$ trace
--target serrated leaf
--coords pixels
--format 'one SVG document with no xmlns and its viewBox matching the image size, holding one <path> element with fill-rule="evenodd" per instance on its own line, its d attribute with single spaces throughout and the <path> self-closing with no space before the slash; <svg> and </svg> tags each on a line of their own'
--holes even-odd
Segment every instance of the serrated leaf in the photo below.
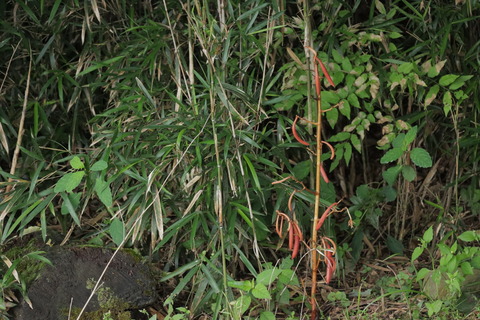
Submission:
<svg viewBox="0 0 480 320">
<path fill-rule="evenodd" d="M 443 108 L 445 116 L 448 116 L 452 108 L 453 103 L 452 96 L 450 91 L 446 91 L 443 97 L 443 103 L 444 107 Z"/>
<path fill-rule="evenodd" d="M 415 179 L 416 175 L 415 169 L 412 166 L 406 165 L 402 167 L 402 175 L 406 181 L 412 182 Z"/>
<path fill-rule="evenodd" d="M 268 286 L 273 282 L 275 281 L 282 271 L 281 269 L 275 268 L 277 269 L 268 269 L 263 271 L 257 275 L 256 279 L 257 283 L 261 283 L 267 286 Z"/>
<path fill-rule="evenodd" d="M 412 263 L 423 253 L 424 249 L 424 247 L 416 247 L 413 252 L 412 254 L 411 261 Z"/>
<path fill-rule="evenodd" d="M 74 156 L 70 161 L 70 164 L 73 169 L 82 169 L 84 168 L 84 164 L 78 156 Z"/>
<path fill-rule="evenodd" d="M 397 192 L 396 189 L 391 186 L 387 186 L 389 185 L 382 187 L 382 193 L 386 202 L 391 202 L 395 200 L 397 196 Z"/>
<path fill-rule="evenodd" d="M 362 147 L 361 142 L 357 135 L 353 134 L 352 134 L 350 138 L 352 145 L 359 153 L 361 153 Z"/>
<path fill-rule="evenodd" d="M 107 207 L 111 207 L 113 203 L 113 200 L 111 191 L 110 187 L 107 182 L 100 178 L 97 178 L 96 181 L 94 189 L 98 196 L 101 202 Z"/>
<path fill-rule="evenodd" d="M 424 168 L 428 168 L 432 166 L 432 159 L 428 152 L 422 148 L 414 148 L 410 153 L 410 158 L 414 164 L 420 167 Z"/>
<path fill-rule="evenodd" d="M 397 135 L 392 142 L 392 146 L 395 148 L 402 148 L 403 151 L 404 149 L 403 150 L 404 145 L 403 142 L 405 139 L 405 134 L 403 133 L 401 133 Z"/>
<path fill-rule="evenodd" d="M 479 234 L 475 231 L 473 231 L 469 230 L 471 231 L 466 231 L 459 235 L 458 238 L 459 239 L 466 242 L 470 242 L 475 241 L 480 239 L 480 234 Z"/>
<path fill-rule="evenodd" d="M 426 108 L 427 107 L 434 101 L 439 91 L 439 85 L 435 85 L 431 87 L 425 97 L 424 107 Z"/>
<path fill-rule="evenodd" d="M 110 236 L 111 236 L 114 243 L 118 246 L 120 246 L 120 245 L 124 239 L 125 235 L 125 228 L 124 224 L 120 219 L 116 218 L 114 219 L 113 219 L 110 225 L 109 230 Z"/>
<path fill-rule="evenodd" d="M 251 292 L 254 297 L 258 299 L 263 299 L 270 300 L 271 298 L 271 296 L 267 288 L 264 284 L 260 283 L 257 283 L 255 287 L 253 288 Z"/>
<path fill-rule="evenodd" d="M 442 76 L 439 81 L 439 84 L 442 86 L 448 86 L 454 82 L 459 76 L 460 75 L 448 74 L 443 76 Z"/>
<path fill-rule="evenodd" d="M 107 162 L 103 160 L 100 160 L 96 162 L 90 167 L 91 172 L 92 171 L 101 171 L 107 168 L 108 166 Z"/>
<path fill-rule="evenodd" d="M 393 148 L 389 150 L 388 150 L 384 156 L 380 159 L 380 162 L 383 164 L 389 163 L 397 160 L 403 155 L 404 151 L 400 148 Z"/>
<path fill-rule="evenodd" d="M 418 128 L 419 127 L 415 126 L 411 128 L 410 128 L 406 134 L 402 144 L 403 144 L 403 149 L 406 150 L 406 147 L 412 143 L 415 139 L 417 134 Z"/>
<path fill-rule="evenodd" d="M 382 174 L 382 175 L 384 179 L 388 184 L 389 185 L 393 185 L 395 182 L 402 168 L 398 165 L 385 170 Z"/>
<path fill-rule="evenodd" d="M 58 193 L 62 192 L 66 192 L 70 193 L 80 184 L 85 173 L 84 171 L 76 171 L 78 172 L 68 173 L 61 177 L 57 182 L 54 189 L 54 192 Z"/>
</svg>

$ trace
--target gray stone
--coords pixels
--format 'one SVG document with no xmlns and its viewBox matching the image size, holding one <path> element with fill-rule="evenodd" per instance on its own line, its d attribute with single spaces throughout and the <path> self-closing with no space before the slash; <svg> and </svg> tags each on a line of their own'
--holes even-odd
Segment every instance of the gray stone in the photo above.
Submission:
<svg viewBox="0 0 480 320">
<path fill-rule="evenodd" d="M 28 294 L 33 306 L 32 310 L 24 300 L 14 311 L 15 319 L 22 320 L 59 320 L 68 319 L 68 313 L 72 303 L 72 310 L 77 314 L 85 304 L 92 291 L 91 290 L 113 254 L 112 250 L 88 247 L 76 248 L 63 248 L 59 247 L 50 250 L 45 256 L 52 262 L 53 266 L 46 265 L 42 270 L 38 278 L 28 287 Z M 156 302 L 155 282 L 148 267 L 137 260 L 136 256 L 125 251 L 119 251 L 108 268 L 101 282 L 101 286 L 89 303 L 85 311 L 91 314 L 101 314 L 110 310 L 114 313 L 120 313 L 126 310 L 139 309 Z M 87 315 L 81 319 L 90 319 Z"/>
</svg>

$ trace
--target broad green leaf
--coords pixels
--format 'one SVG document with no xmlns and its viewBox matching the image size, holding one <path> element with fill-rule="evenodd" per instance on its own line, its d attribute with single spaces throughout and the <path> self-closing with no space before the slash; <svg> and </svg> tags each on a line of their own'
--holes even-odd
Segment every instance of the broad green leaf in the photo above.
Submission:
<svg viewBox="0 0 480 320">
<path fill-rule="evenodd" d="M 353 134 L 352 134 L 350 138 L 352 145 L 359 153 L 361 153 L 362 147 L 361 141 L 360 140 L 357 135 Z"/>
<path fill-rule="evenodd" d="M 466 231 L 459 235 L 458 238 L 459 239 L 466 242 L 470 242 L 478 240 L 480 240 L 480 234 L 475 231 L 473 231 L 469 230 L 471 231 Z"/>
<path fill-rule="evenodd" d="M 254 286 L 253 281 L 249 280 L 244 280 L 246 281 L 230 281 L 228 282 L 228 286 L 232 288 L 236 288 L 246 292 L 249 292 L 252 288 L 253 290 Z"/>
<path fill-rule="evenodd" d="M 331 142 L 339 142 L 344 141 L 349 139 L 351 135 L 351 133 L 347 132 L 340 132 L 335 135 L 329 138 L 328 141 Z"/>
<path fill-rule="evenodd" d="M 386 14 L 386 10 L 384 4 L 379 0 L 375 0 L 375 6 L 378 11 L 382 14 Z"/>
<path fill-rule="evenodd" d="M 380 159 L 380 162 L 383 164 L 389 163 L 397 160 L 403 155 L 404 151 L 400 148 L 393 148 L 389 150 L 388 150 L 384 156 Z"/>
<path fill-rule="evenodd" d="M 90 167 L 91 172 L 92 171 L 100 171 L 105 170 L 108 166 L 107 162 L 103 160 L 100 160 L 96 162 Z"/>
<path fill-rule="evenodd" d="M 418 128 L 419 127 L 415 126 L 411 128 L 408 131 L 405 135 L 405 137 L 403 141 L 403 145 L 404 151 L 415 139 L 417 134 Z"/>
<path fill-rule="evenodd" d="M 405 74 L 406 74 L 410 73 L 413 69 L 413 63 L 408 62 L 410 63 L 405 63 L 401 64 L 398 68 L 398 72 Z"/>
<path fill-rule="evenodd" d="M 275 314 L 273 312 L 269 311 L 263 311 L 262 313 L 261 311 L 260 318 L 258 319 L 263 320 L 276 320 Z"/>
<path fill-rule="evenodd" d="M 263 299 L 270 300 L 271 298 L 271 296 L 267 288 L 264 284 L 260 283 L 257 283 L 255 287 L 253 288 L 251 292 L 254 297 L 258 299 Z"/>
<path fill-rule="evenodd" d="M 448 91 L 444 93 L 443 98 L 443 103 L 444 107 L 443 108 L 445 116 L 448 116 L 452 108 L 453 102 L 452 96 L 450 91 Z"/>
<path fill-rule="evenodd" d="M 430 270 L 426 268 L 423 268 L 417 272 L 417 276 L 416 277 L 417 281 L 424 279 L 430 272 Z"/>
<path fill-rule="evenodd" d="M 439 85 L 435 85 L 431 87 L 425 97 L 424 107 L 426 108 L 427 107 L 434 101 L 439 91 L 440 86 Z"/>
<path fill-rule="evenodd" d="M 299 180 L 302 180 L 308 176 L 310 172 L 311 165 L 311 161 L 309 160 L 304 160 L 306 161 L 299 162 L 292 170 L 292 172 L 295 178 Z"/>
<path fill-rule="evenodd" d="M 412 254 L 411 261 L 412 263 L 423 253 L 424 249 L 424 247 L 416 247 L 413 252 Z"/>
<path fill-rule="evenodd" d="M 331 53 L 333 58 L 335 62 L 340 63 L 343 59 L 342 55 L 336 50 L 334 48 Z"/>
<path fill-rule="evenodd" d="M 331 127 L 332 128 L 334 128 L 337 123 L 339 115 L 338 109 L 336 108 L 334 108 L 326 112 L 326 116 L 327 120 Z"/>
<path fill-rule="evenodd" d="M 474 273 L 473 269 L 471 265 L 468 261 L 463 261 L 460 266 L 463 274 L 466 275 L 472 275 Z"/>
<path fill-rule="evenodd" d="M 360 108 L 360 105 L 357 95 L 356 95 L 353 93 L 351 93 L 347 98 L 347 99 L 350 104 L 351 105 L 357 108 Z"/>
<path fill-rule="evenodd" d="M 397 196 L 397 192 L 396 189 L 391 186 L 387 186 L 389 185 L 385 186 L 381 189 L 383 195 L 386 202 L 391 202 L 395 200 Z"/>
<path fill-rule="evenodd" d="M 259 274 L 257 275 L 256 279 L 257 283 L 261 283 L 267 286 L 268 286 L 274 281 L 275 281 L 282 271 L 282 270 L 281 270 L 277 268 L 273 269 L 269 269 L 265 270 Z"/>
<path fill-rule="evenodd" d="M 384 179 L 388 184 L 389 185 L 393 185 L 395 182 L 402 168 L 400 165 L 398 165 L 385 170 L 382 174 L 382 175 Z"/>
<path fill-rule="evenodd" d="M 386 243 L 388 248 L 392 253 L 397 254 L 403 255 L 404 247 L 404 246 L 402 243 L 402 242 L 388 234 Z"/>
<path fill-rule="evenodd" d="M 439 84 L 442 86 L 448 86 L 454 82 L 458 77 L 459 79 L 459 75 L 449 74 L 442 76 L 439 81 Z"/>
<path fill-rule="evenodd" d="M 425 232 L 422 238 L 425 243 L 430 243 L 433 239 L 433 228 L 431 225 Z"/>
<path fill-rule="evenodd" d="M 70 203 L 74 211 L 75 210 L 76 211 L 80 203 L 82 193 L 71 193 L 67 195 L 70 201 Z M 66 202 L 64 201 L 62 204 L 61 209 L 61 213 L 62 215 L 66 215 L 69 214 L 69 209 L 67 206 Z"/>
<path fill-rule="evenodd" d="M 81 183 L 82 179 L 85 174 L 86 173 L 82 170 L 83 171 L 72 172 L 74 173 L 68 173 L 63 176 L 58 180 L 56 186 L 55 184 L 54 192 L 58 193 L 62 192 L 66 192 L 70 193 Z"/>
<path fill-rule="evenodd" d="M 449 86 L 449 90 L 456 90 L 463 86 L 464 85 L 466 81 L 470 80 L 473 76 L 471 75 L 467 75 L 469 76 L 461 76 L 457 79 Z"/>
<path fill-rule="evenodd" d="M 298 278 L 295 273 L 292 269 L 283 269 L 281 274 L 278 277 L 278 281 L 283 285 L 287 285 L 289 284 L 294 286 L 295 285 L 299 285 L 299 281 Z"/>
<path fill-rule="evenodd" d="M 350 61 L 346 56 L 342 61 L 341 63 L 342 67 L 342 70 L 348 73 L 350 73 L 353 69 L 352 65 Z"/>
<path fill-rule="evenodd" d="M 82 169 L 84 168 L 84 164 L 78 156 L 74 156 L 70 161 L 70 164 L 73 169 Z"/>
<path fill-rule="evenodd" d="M 443 301 L 441 300 L 436 300 L 433 302 L 426 302 L 425 306 L 426 305 L 427 306 L 428 314 L 429 317 L 433 316 L 433 314 L 437 314 L 442 309 Z"/>
<path fill-rule="evenodd" d="M 407 181 L 411 182 L 415 179 L 416 175 L 416 171 L 415 170 L 412 166 L 406 165 L 402 167 L 402 175 Z"/>
<path fill-rule="evenodd" d="M 116 218 L 114 219 L 113 219 L 110 225 L 109 230 L 110 236 L 111 236 L 114 243 L 118 246 L 120 246 L 120 245 L 124 239 L 125 235 L 125 228 L 124 224 L 120 219 Z"/>
<path fill-rule="evenodd" d="M 428 77 L 432 78 L 437 76 L 440 72 L 444 66 L 447 60 L 444 60 L 437 63 L 433 66 L 432 65 L 428 71 Z"/>
<path fill-rule="evenodd" d="M 325 109 L 332 105 L 333 105 L 337 104 L 340 100 L 340 99 L 339 95 L 331 91 L 325 91 L 321 93 L 322 109 Z"/>
<path fill-rule="evenodd" d="M 96 178 L 95 186 L 94 189 L 98 196 L 101 202 L 107 207 L 111 207 L 113 203 L 112 193 L 109 185 L 107 182 L 100 178 Z"/>
<path fill-rule="evenodd" d="M 414 148 L 410 153 L 410 157 L 413 163 L 418 166 L 424 168 L 428 168 L 432 166 L 432 159 L 428 152 L 424 149 L 422 148 Z"/>
<path fill-rule="evenodd" d="M 392 146 L 395 148 L 402 148 L 402 150 L 405 150 L 404 147 L 405 133 L 399 133 L 392 142 Z"/>
<path fill-rule="evenodd" d="M 401 35 L 403 34 L 396 32 L 390 32 L 388 35 L 390 39 L 397 39 L 403 36 Z"/>
<path fill-rule="evenodd" d="M 243 295 L 234 301 L 233 306 L 233 310 L 234 314 L 242 316 L 250 307 L 251 303 L 251 297 L 248 295 Z M 182 317 L 183 319 L 183 315 L 181 315 Z"/>
<path fill-rule="evenodd" d="M 338 108 L 341 114 L 345 116 L 346 118 L 350 120 L 351 116 L 351 110 L 350 103 L 346 100 L 345 100 L 341 102 Z"/>
</svg>

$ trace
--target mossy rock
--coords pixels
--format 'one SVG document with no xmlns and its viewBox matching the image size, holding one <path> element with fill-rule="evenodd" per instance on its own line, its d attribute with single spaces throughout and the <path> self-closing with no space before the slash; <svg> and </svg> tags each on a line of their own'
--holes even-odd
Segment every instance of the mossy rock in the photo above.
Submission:
<svg viewBox="0 0 480 320">
<path fill-rule="evenodd" d="M 32 303 L 33 309 L 24 301 L 14 309 L 15 320 L 23 320 L 39 319 L 46 320 L 60 320 L 67 319 L 70 311 L 71 317 L 79 312 L 85 304 L 91 293 L 94 285 L 99 278 L 113 254 L 112 250 L 88 247 L 76 248 L 69 248 L 57 247 L 48 251 L 45 256 L 52 262 L 53 266 L 46 265 L 41 271 L 39 277 L 29 286 L 28 295 Z M 155 302 L 157 297 L 154 279 L 148 267 L 140 262 L 138 258 L 125 251 L 119 251 L 114 258 L 102 279 L 100 288 L 88 304 L 82 317 L 83 320 L 94 319 L 102 319 L 101 315 L 110 311 L 112 319 L 128 319 L 128 310 L 141 309 Z"/>
</svg>

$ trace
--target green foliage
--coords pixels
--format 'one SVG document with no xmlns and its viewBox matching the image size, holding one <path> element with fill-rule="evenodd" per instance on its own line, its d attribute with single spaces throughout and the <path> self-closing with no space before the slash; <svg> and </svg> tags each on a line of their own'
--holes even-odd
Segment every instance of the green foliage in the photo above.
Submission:
<svg viewBox="0 0 480 320">
<path fill-rule="evenodd" d="M 289 190 L 271 185 L 272 180 L 292 174 L 307 184 L 312 162 L 309 154 L 300 151 L 290 132 L 292 114 L 312 115 L 312 82 L 303 43 L 312 45 L 331 72 L 336 88 L 323 79 L 322 109 L 327 110 L 323 132 L 335 148 L 335 157 L 331 162 L 326 151 L 324 159 L 334 183 L 322 185 L 322 204 L 334 203 L 337 193 L 349 199 L 356 228 L 352 235 L 344 218 L 329 218 L 328 235 L 345 236 L 349 240 L 340 247 L 338 259 L 362 256 L 364 235 L 386 240 L 384 244 L 394 253 L 406 252 L 402 242 L 406 235 L 397 228 L 417 203 L 434 204 L 443 209 L 433 213 L 422 207 L 420 226 L 439 221 L 458 230 L 480 213 L 478 127 L 480 100 L 478 66 L 478 2 L 372 1 L 369 8 L 359 1 L 305 2 L 307 12 L 299 12 L 291 2 L 246 1 L 218 7 L 216 2 L 74 1 L 35 1 L 11 0 L 0 3 L 0 55 L 3 67 L 0 94 L 4 108 L 0 108 L 0 244 L 7 244 L 16 237 L 39 231 L 44 241 L 51 239 L 51 226 L 60 226 L 65 241 L 81 233 L 83 242 L 139 247 L 145 254 L 166 255 L 165 273 L 180 280 L 176 294 L 187 288 L 193 293 L 176 316 L 172 301 L 172 320 L 196 316 L 202 312 L 227 311 L 231 302 L 259 306 L 267 320 L 273 311 L 264 305 L 288 298 L 265 289 L 272 285 L 256 279 L 265 269 L 263 261 L 276 238 L 271 234 L 276 210 L 287 206 Z M 441 252 L 449 286 L 456 287 L 450 271 L 458 267 L 460 276 L 476 268 L 476 253 L 461 241 L 478 241 L 470 231 L 457 237 L 456 253 Z M 313 195 L 298 193 L 295 211 L 301 228 L 308 233 Z M 226 282 L 241 278 L 253 281 L 254 287 L 235 290 Z M 432 242 L 426 236 L 413 254 L 419 259 Z M 299 133 L 308 140 L 312 132 L 308 124 Z M 440 307 L 436 299 L 427 305 L 432 314 Z M 445 189 L 429 188 L 431 180 Z M 432 264 L 431 273 L 440 268 Z M 18 140 L 19 154 L 14 156 Z"/>
<path fill-rule="evenodd" d="M 241 294 L 233 303 L 232 318 L 241 318 L 245 315 L 248 315 L 247 311 L 250 310 L 250 314 L 254 310 L 260 309 L 260 319 L 276 319 L 273 311 L 279 308 L 283 311 L 289 314 L 288 308 L 293 295 L 292 288 L 300 286 L 300 284 L 295 272 L 291 269 L 293 265 L 293 260 L 287 258 L 283 260 L 279 267 L 273 267 L 271 264 L 263 266 L 266 268 L 254 278 L 256 279 L 241 281 L 232 281 L 228 282 L 229 287 L 239 289 Z"/>
<path fill-rule="evenodd" d="M 426 250 L 429 252 L 432 265 L 432 269 L 426 268 L 419 269 L 414 280 L 421 284 L 422 292 L 431 300 L 426 305 L 429 316 L 439 313 L 442 309 L 447 308 L 452 309 L 461 305 L 462 301 L 461 297 L 472 295 L 472 288 L 467 287 L 471 284 L 465 281 L 467 277 L 471 277 L 470 281 L 476 278 L 475 274 L 479 274 L 480 268 L 480 251 L 479 247 L 474 245 L 480 240 L 480 233 L 477 231 L 466 231 L 456 237 L 457 239 L 450 245 L 446 244 L 451 242 L 449 238 L 452 234 L 446 236 L 437 243 L 434 249 L 430 246 L 434 239 L 433 227 L 429 227 L 425 232 L 423 236 L 420 240 L 420 246 L 413 251 L 411 258 L 412 264 L 419 259 Z M 436 260 L 433 252 L 438 252 L 440 259 Z M 468 310 L 461 310 L 464 312 L 470 312 L 474 305 L 471 305 Z M 462 241 L 470 245 L 461 245 Z M 478 283 L 473 286 L 478 288 Z"/>
</svg>

